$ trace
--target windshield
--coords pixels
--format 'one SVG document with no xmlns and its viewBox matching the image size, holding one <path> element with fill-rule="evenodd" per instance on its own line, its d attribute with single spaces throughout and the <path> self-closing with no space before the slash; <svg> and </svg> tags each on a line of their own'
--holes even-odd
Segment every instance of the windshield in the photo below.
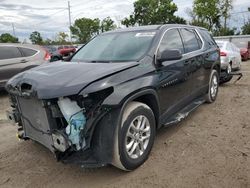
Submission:
<svg viewBox="0 0 250 188">
<path fill-rule="evenodd" d="M 140 59 L 146 54 L 150 47 L 152 41 L 156 33 L 155 31 L 145 32 L 140 32 L 123 32 L 111 33 L 98 36 L 91 41 L 87 44 L 74 55 L 71 61 L 76 61 L 99 62 L 109 62 L 130 61 L 135 61 Z"/>
</svg>

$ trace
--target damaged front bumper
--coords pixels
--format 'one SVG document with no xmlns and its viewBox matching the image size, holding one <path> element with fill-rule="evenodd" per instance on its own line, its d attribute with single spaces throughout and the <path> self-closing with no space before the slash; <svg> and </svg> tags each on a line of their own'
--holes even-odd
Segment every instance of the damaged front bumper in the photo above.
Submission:
<svg viewBox="0 0 250 188">
<path fill-rule="evenodd" d="M 100 156 L 101 152 L 95 152 L 99 146 L 92 145 L 93 136 L 95 132 L 95 128 L 100 121 L 111 109 L 110 107 L 104 107 L 101 105 L 102 99 L 98 97 L 104 97 L 112 91 L 108 91 L 108 93 L 101 95 L 98 93 L 85 96 L 71 96 L 69 97 L 46 100 L 38 99 L 33 95 L 17 95 L 17 92 L 10 93 L 10 99 L 12 111 L 7 112 L 7 116 L 12 123 L 18 126 L 18 137 L 21 139 L 31 139 L 38 142 L 46 147 L 55 154 L 57 160 L 67 163 L 72 163 L 80 165 L 84 167 L 97 167 L 104 166 L 112 161 L 112 159 L 106 157 L 103 158 Z"/>
</svg>

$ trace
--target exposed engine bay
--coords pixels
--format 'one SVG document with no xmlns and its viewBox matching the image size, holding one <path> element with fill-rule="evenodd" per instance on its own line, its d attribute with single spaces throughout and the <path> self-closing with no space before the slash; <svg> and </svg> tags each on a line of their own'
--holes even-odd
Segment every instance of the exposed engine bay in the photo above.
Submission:
<svg viewBox="0 0 250 188">
<path fill-rule="evenodd" d="M 18 138 L 26 140 L 30 138 L 42 144 L 48 148 L 58 156 L 63 153 L 78 151 L 87 149 L 90 144 L 91 132 L 94 122 L 104 115 L 108 110 L 108 108 L 103 108 L 101 104 L 108 95 L 113 92 L 112 87 L 103 91 L 93 93 L 82 96 L 83 95 L 78 95 L 58 98 L 49 100 L 41 100 L 34 97 L 24 97 L 13 95 L 11 95 L 10 99 L 12 110 L 11 112 L 7 112 L 8 117 L 14 124 L 18 126 Z"/>
</svg>

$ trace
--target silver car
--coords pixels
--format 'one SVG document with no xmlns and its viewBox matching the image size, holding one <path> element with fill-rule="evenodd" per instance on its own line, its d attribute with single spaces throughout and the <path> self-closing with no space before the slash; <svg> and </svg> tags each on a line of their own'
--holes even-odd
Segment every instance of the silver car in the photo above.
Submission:
<svg viewBox="0 0 250 188">
<path fill-rule="evenodd" d="M 233 70 L 240 70 L 241 64 L 241 58 L 240 49 L 233 44 L 232 42 L 226 41 L 216 41 L 220 49 L 221 65 L 221 67 L 222 71 L 226 71 L 228 74 Z"/>
<path fill-rule="evenodd" d="M 4 88 L 5 84 L 10 78 L 18 73 L 22 72 L 29 69 L 39 65 L 50 60 L 50 54 L 42 47 L 37 45 L 25 44 L 6 43 L 2 43 L 1 45 L 0 43 L 0 90 Z"/>
</svg>

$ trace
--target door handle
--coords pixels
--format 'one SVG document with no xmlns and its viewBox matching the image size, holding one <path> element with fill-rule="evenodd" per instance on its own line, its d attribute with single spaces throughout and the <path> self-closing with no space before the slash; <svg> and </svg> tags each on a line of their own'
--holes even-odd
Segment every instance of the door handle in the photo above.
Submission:
<svg viewBox="0 0 250 188">
<path fill-rule="evenodd" d="M 24 63 L 29 62 L 27 60 L 23 59 L 19 62 Z"/>
</svg>

